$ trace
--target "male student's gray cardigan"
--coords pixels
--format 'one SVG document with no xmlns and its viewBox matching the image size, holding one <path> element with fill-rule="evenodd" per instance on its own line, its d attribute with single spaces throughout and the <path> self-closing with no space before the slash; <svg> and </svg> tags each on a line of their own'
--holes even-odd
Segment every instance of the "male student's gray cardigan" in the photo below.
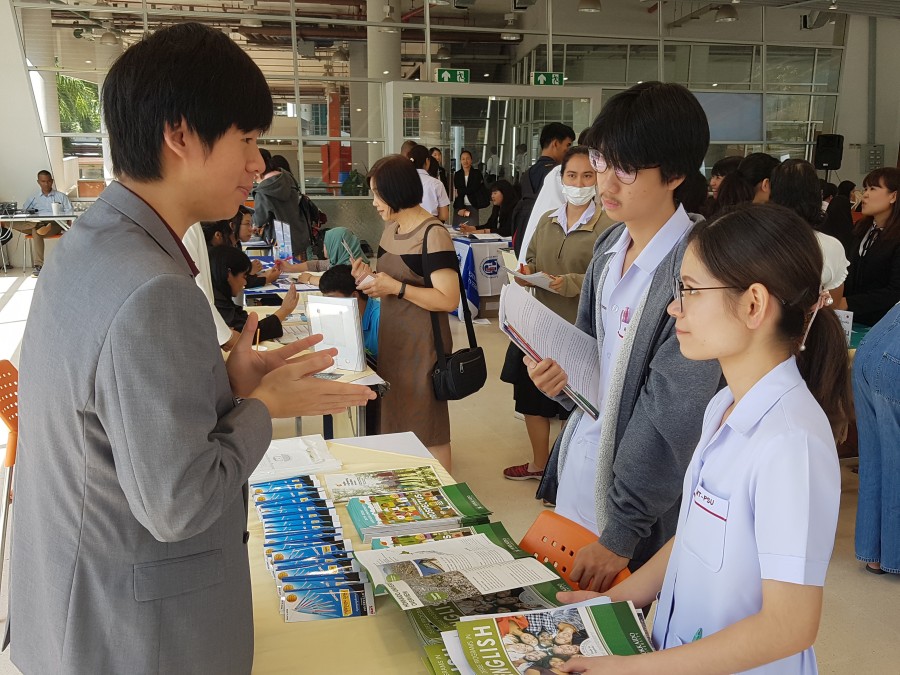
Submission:
<svg viewBox="0 0 900 675">
<path fill-rule="evenodd" d="M 718 361 L 689 361 L 682 356 L 675 333 L 674 320 L 666 311 L 672 299 L 673 277 L 680 267 L 687 244 L 686 235 L 660 263 L 655 272 L 638 325 L 630 358 L 622 386 L 615 440 L 612 483 L 606 491 L 606 524 L 598 540 L 608 549 L 631 560 L 630 568 L 635 569 L 645 562 L 675 534 L 684 475 L 700 436 L 705 407 L 720 386 L 721 372 Z M 618 224 L 602 234 L 595 243 L 594 254 L 582 287 L 576 324 L 579 329 L 598 339 L 598 359 L 602 348 L 603 330 L 599 282 L 612 256 L 607 254 L 625 230 L 625 224 Z M 557 440 L 537 495 L 556 499 L 556 477 L 561 474 L 561 447 L 571 435 L 570 431 Z M 571 408 L 572 401 L 563 396 L 559 401 Z M 569 419 L 569 427 L 578 420 Z"/>
</svg>

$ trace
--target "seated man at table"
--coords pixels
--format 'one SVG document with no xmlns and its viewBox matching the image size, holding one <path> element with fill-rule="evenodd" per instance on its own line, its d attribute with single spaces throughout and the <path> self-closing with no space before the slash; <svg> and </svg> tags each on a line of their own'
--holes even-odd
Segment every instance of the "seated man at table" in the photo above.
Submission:
<svg viewBox="0 0 900 675">
<path fill-rule="evenodd" d="M 321 294 L 327 297 L 357 298 L 363 334 L 364 348 L 367 355 L 377 359 L 378 345 L 378 333 L 380 317 L 380 299 L 369 299 L 363 292 L 356 290 L 356 283 L 351 273 L 350 265 L 343 264 L 333 266 L 323 273 L 318 283 Z"/>
<path fill-rule="evenodd" d="M 26 212 L 33 211 L 40 215 L 53 215 L 53 204 L 59 204 L 59 213 L 71 214 L 73 210 L 72 204 L 65 194 L 54 189 L 53 185 L 54 181 L 52 175 L 49 171 L 43 170 L 37 173 L 37 181 L 40 187 L 40 192 L 31 197 L 24 205 L 22 210 Z M 44 238 L 59 235 L 63 230 L 57 222 L 35 222 L 27 221 L 12 224 L 13 228 L 25 234 L 33 236 L 32 256 L 34 269 L 33 276 L 38 276 L 44 261 Z"/>
</svg>

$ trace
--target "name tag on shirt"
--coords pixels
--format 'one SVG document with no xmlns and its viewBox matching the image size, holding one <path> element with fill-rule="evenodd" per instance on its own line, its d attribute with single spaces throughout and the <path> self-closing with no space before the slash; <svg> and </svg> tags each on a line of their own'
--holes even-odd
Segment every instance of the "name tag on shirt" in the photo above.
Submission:
<svg viewBox="0 0 900 675">
<path fill-rule="evenodd" d="M 693 499 L 695 506 L 723 521 L 727 521 L 728 509 L 729 501 L 716 496 L 706 490 L 699 483 L 694 492 Z"/>
</svg>

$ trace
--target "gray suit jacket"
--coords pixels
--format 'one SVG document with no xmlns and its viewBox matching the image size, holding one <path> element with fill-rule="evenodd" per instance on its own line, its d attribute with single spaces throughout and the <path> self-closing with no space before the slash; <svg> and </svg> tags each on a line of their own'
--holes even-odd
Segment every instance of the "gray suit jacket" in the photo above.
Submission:
<svg viewBox="0 0 900 675">
<path fill-rule="evenodd" d="M 264 404 L 252 399 L 235 406 L 206 298 L 196 285 L 173 235 L 149 206 L 119 183 L 113 183 L 59 244 L 38 282 L 24 336 L 20 366 L 20 431 L 11 559 L 9 624 L 12 662 L 25 673 L 249 673 L 253 654 L 252 608 L 245 530 L 247 514 L 245 482 L 270 443 L 271 421 Z"/>
</svg>

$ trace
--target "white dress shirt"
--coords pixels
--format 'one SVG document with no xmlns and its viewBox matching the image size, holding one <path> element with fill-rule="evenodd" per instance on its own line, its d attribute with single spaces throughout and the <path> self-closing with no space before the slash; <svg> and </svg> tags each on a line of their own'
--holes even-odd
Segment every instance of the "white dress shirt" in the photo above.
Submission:
<svg viewBox="0 0 900 675">
<path fill-rule="evenodd" d="M 599 401 L 599 411 L 605 410 L 610 377 L 633 314 L 650 286 L 657 267 L 689 230 L 693 223 L 680 205 L 672 216 L 650 241 L 623 276 L 622 271 L 626 253 L 632 241 L 627 228 L 606 255 L 611 256 L 604 286 L 598 290 L 604 310 L 603 316 L 604 336 L 602 350 Z M 599 446 L 603 420 L 602 415 L 595 420 L 585 414 L 580 420 L 570 442 L 559 483 L 556 512 L 599 534 L 596 521 L 595 490 Z"/>
<path fill-rule="evenodd" d="M 823 586 L 833 548 L 841 493 L 839 464 L 829 421 L 807 387 L 797 367 L 794 356 L 775 367 L 750 389 L 723 423 L 724 413 L 735 401 L 729 388 L 723 389 L 708 403 L 701 436 L 685 477 L 677 532 L 652 628 L 654 647 L 664 649 L 688 643 L 719 631 L 762 610 L 762 580 L 771 580 L 801 585 Z M 813 648 L 750 671 L 756 675 L 811 675 L 817 672 Z"/>
<path fill-rule="evenodd" d="M 445 187 L 441 181 L 429 175 L 428 172 L 422 169 L 417 169 L 423 188 L 423 198 L 421 205 L 425 210 L 429 211 L 432 215 L 437 216 L 439 207 L 448 206 L 450 203 Z"/>
</svg>

